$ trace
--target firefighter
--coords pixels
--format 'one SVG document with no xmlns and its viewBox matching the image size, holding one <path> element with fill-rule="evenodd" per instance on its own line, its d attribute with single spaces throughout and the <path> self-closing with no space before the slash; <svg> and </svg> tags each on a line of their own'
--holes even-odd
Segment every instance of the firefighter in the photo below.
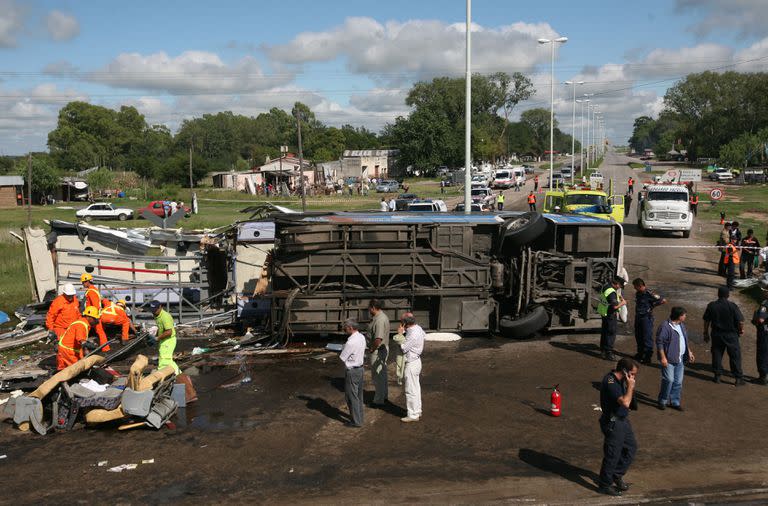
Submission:
<svg viewBox="0 0 768 506">
<path fill-rule="evenodd" d="M 125 309 L 125 300 L 120 300 L 115 304 L 104 298 L 105 306 L 101 313 L 99 324 L 96 326 L 102 328 L 102 333 L 106 325 L 121 327 L 121 339 L 123 343 L 130 339 L 129 332 L 136 336 L 136 329 Z"/>
<path fill-rule="evenodd" d="M 505 199 L 505 196 L 503 192 L 504 191 L 500 192 L 497 198 L 497 210 L 499 211 L 503 211 Z"/>
<path fill-rule="evenodd" d="M 58 343 L 57 360 L 57 370 L 61 370 L 75 363 L 83 357 L 83 348 L 96 349 L 97 346 L 93 343 L 88 341 L 88 336 L 92 327 L 98 323 L 99 319 L 99 312 L 97 308 L 90 306 L 86 308 L 81 317 L 72 322 L 59 339 Z"/>
<path fill-rule="evenodd" d="M 57 340 L 66 331 L 70 324 L 80 317 L 79 302 L 76 296 L 76 292 L 74 287 L 70 282 L 63 286 L 62 294 L 55 298 L 52 302 L 47 313 L 45 328 L 54 333 Z"/>
<path fill-rule="evenodd" d="M 90 306 L 99 309 L 102 307 L 102 298 L 99 289 L 93 282 L 93 276 L 89 273 L 82 273 L 80 280 L 86 291 L 85 294 L 85 308 Z"/>
</svg>

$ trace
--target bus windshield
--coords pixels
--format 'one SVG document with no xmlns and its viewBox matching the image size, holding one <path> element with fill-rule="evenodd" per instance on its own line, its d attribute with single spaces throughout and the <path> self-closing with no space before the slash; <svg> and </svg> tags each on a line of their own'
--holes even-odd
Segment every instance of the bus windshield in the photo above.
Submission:
<svg viewBox="0 0 768 506">
<path fill-rule="evenodd" d="M 586 194 L 575 194 L 573 195 L 568 195 L 566 198 L 566 205 L 602 206 L 607 205 L 606 197 L 602 195 Z"/>
</svg>

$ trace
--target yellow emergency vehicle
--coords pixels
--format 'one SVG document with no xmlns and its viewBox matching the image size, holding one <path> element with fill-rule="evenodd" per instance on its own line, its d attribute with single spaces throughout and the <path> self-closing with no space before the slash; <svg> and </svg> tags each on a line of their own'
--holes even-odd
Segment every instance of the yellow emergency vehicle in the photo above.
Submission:
<svg viewBox="0 0 768 506">
<path fill-rule="evenodd" d="M 543 210 L 549 213 L 555 212 L 583 214 L 608 220 L 612 219 L 619 223 L 623 223 L 625 214 L 624 203 L 624 197 L 620 195 L 610 196 L 603 190 L 575 186 L 573 187 L 565 187 L 547 191 L 545 195 Z"/>
</svg>

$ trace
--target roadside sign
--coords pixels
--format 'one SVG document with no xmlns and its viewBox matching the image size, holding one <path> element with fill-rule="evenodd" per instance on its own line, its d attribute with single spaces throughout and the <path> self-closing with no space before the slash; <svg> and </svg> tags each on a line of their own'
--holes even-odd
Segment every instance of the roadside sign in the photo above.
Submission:
<svg viewBox="0 0 768 506">
<path fill-rule="evenodd" d="M 701 182 L 702 176 L 701 169 L 681 169 L 680 173 L 679 183 L 694 182 Z"/>
<path fill-rule="evenodd" d="M 715 201 L 720 200 L 723 198 L 724 194 L 721 188 L 715 188 L 710 191 L 710 198 Z"/>
</svg>

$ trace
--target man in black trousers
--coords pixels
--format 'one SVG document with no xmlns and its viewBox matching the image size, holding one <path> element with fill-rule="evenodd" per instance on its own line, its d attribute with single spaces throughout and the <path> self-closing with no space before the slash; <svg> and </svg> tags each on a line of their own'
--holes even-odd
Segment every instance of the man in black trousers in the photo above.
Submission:
<svg viewBox="0 0 768 506">
<path fill-rule="evenodd" d="M 727 287 L 719 287 L 718 292 L 718 299 L 708 304 L 703 316 L 704 322 L 704 341 L 709 342 L 711 337 L 712 366 L 714 375 L 713 382 L 719 383 L 723 371 L 722 362 L 724 351 L 728 353 L 731 370 L 736 379 L 735 386 L 745 386 L 741 364 L 741 354 L 739 338 L 744 332 L 744 319 L 738 307 L 732 302 L 728 300 L 730 292 Z"/>
<path fill-rule="evenodd" d="M 598 482 L 599 492 L 612 496 L 621 496 L 624 491 L 629 490 L 629 485 L 622 480 L 633 460 L 637 449 L 637 445 L 631 425 L 628 418 L 630 409 L 636 409 L 636 403 L 633 397 L 637 372 L 639 367 L 636 361 L 629 358 L 623 358 L 618 361 L 615 369 L 607 374 L 602 380 L 600 392 L 600 401 L 602 413 L 599 422 L 601 431 L 604 435 L 603 456 Z"/>
</svg>

